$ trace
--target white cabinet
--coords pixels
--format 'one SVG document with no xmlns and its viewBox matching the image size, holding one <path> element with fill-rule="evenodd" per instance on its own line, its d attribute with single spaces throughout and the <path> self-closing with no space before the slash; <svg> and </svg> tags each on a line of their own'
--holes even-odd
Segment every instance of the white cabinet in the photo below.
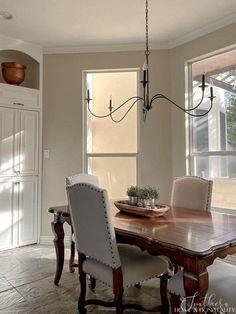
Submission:
<svg viewBox="0 0 236 314">
<path fill-rule="evenodd" d="M 32 108 L 35 109 L 40 107 L 39 96 L 39 91 L 24 87 L 19 87 L 17 86 L 0 83 L 0 105 L 14 107 Z"/>
<path fill-rule="evenodd" d="M 15 108 L 15 106 L 1 106 L 1 94 L 0 97 L 0 250 L 4 249 L 38 242 L 37 241 L 37 215 L 38 193 L 39 167 L 39 139 L 40 111 L 21 106 Z M 39 93 L 35 90 L 35 94 Z"/>
<path fill-rule="evenodd" d="M 36 208 L 37 206 L 37 177 L 25 177 L 20 180 L 18 184 L 16 184 L 18 197 L 17 204 L 18 211 L 17 212 L 18 229 L 17 236 L 17 241 L 16 239 L 17 246 L 27 245 L 36 242 L 36 234 L 37 212 Z"/>
<path fill-rule="evenodd" d="M 15 167 L 15 163 L 14 154 L 15 150 L 16 126 L 16 119 L 17 111 L 15 110 L 10 109 L 2 107 L 0 107 L 0 176 L 5 176 L 14 175 Z"/>
<path fill-rule="evenodd" d="M 18 167 L 17 171 L 19 171 L 21 175 L 38 175 L 38 126 L 39 116 L 38 112 L 26 110 L 20 110 L 18 116 L 19 125 L 17 139 L 19 143 L 18 146 L 19 147 L 18 151 L 19 153 L 17 157 Z"/>
<path fill-rule="evenodd" d="M 15 199 L 16 194 L 14 193 L 14 189 L 15 185 L 12 178 L 3 178 L 5 179 L 0 178 L 0 250 L 6 249 L 12 247 L 14 242 L 13 237 L 13 229 L 12 227 L 14 223 Z"/>
</svg>

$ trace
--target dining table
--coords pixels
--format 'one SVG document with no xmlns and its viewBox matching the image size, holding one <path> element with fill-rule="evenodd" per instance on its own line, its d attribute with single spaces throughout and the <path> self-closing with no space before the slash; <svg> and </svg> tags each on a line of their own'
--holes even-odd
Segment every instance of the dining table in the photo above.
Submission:
<svg viewBox="0 0 236 314">
<path fill-rule="evenodd" d="M 183 275 L 184 287 L 187 300 L 194 305 L 194 313 L 203 313 L 204 301 L 209 286 L 208 266 L 214 263 L 215 258 L 225 258 L 228 254 L 232 254 L 236 253 L 236 216 L 219 212 L 196 210 L 170 206 L 168 211 L 162 216 L 158 217 L 154 216 L 144 217 L 119 211 L 116 207 L 111 205 L 112 219 L 118 243 L 125 243 L 137 246 L 154 256 L 161 255 L 167 256 L 173 264 L 183 267 Z M 52 222 L 52 230 L 55 236 L 54 241 L 57 259 L 57 267 L 54 282 L 57 286 L 60 280 L 63 268 L 64 260 L 64 223 L 67 222 L 72 228 L 68 206 L 54 206 L 49 208 L 49 212 L 53 214 L 54 218 Z M 74 256 L 75 250 L 74 243 L 72 240 L 71 247 L 70 270 L 74 272 Z"/>
</svg>

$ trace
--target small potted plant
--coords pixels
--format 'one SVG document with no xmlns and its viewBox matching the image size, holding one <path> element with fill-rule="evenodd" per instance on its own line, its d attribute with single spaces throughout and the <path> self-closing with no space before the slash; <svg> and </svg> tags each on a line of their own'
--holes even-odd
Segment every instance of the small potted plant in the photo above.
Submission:
<svg viewBox="0 0 236 314">
<path fill-rule="evenodd" d="M 159 197 L 159 191 L 155 188 L 149 186 L 148 188 L 150 201 L 151 208 L 155 208 L 156 203 Z"/>
<path fill-rule="evenodd" d="M 150 200 L 148 188 L 144 187 L 146 188 L 142 188 L 140 191 L 139 206 L 143 207 L 145 208 L 150 207 Z"/>
<path fill-rule="evenodd" d="M 140 188 L 137 186 L 130 186 L 127 190 L 127 194 L 129 197 L 129 204 L 132 205 L 136 206 L 138 201 L 138 198 L 140 194 Z"/>
<path fill-rule="evenodd" d="M 157 189 L 149 186 L 140 190 L 140 197 L 139 206 L 141 206 L 145 208 L 152 207 L 150 208 L 155 208 L 156 202 L 159 197 L 159 193 Z"/>
</svg>

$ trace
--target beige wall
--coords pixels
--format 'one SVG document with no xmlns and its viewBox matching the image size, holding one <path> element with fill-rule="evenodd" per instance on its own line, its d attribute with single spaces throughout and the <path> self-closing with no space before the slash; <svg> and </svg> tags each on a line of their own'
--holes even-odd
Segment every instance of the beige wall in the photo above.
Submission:
<svg viewBox="0 0 236 314">
<path fill-rule="evenodd" d="M 43 165 L 43 197 L 42 220 L 42 236 L 51 236 L 50 223 L 52 217 L 46 212 L 49 206 L 66 203 L 65 186 L 65 177 L 72 174 L 82 171 L 82 70 L 96 69 L 135 68 L 143 66 L 144 52 L 120 52 L 116 53 L 61 54 L 49 55 L 44 55 L 44 95 L 43 102 L 44 106 L 43 113 L 43 149 L 50 149 L 50 159 L 44 160 Z M 160 187 L 161 202 L 169 202 L 172 177 L 185 174 L 185 123 L 183 114 L 168 103 L 161 102 L 156 104 L 149 114 L 145 126 L 141 121 L 141 182 L 144 186 L 148 184 Z M 150 75 L 151 85 L 151 93 L 160 92 L 170 96 L 179 103 L 184 104 L 184 66 L 186 61 L 204 54 L 235 44 L 236 23 L 171 50 L 151 51 L 151 71 Z"/>
<path fill-rule="evenodd" d="M 52 235 L 50 226 L 51 216 L 47 211 L 51 205 L 66 204 L 65 185 L 65 177 L 82 171 L 82 70 L 100 69 L 137 68 L 142 66 L 144 59 L 144 52 L 121 52 L 115 53 L 62 54 L 44 55 L 44 70 L 43 89 L 44 93 L 43 102 L 43 149 L 50 149 L 50 159 L 43 160 L 43 194 L 42 217 L 42 236 L 48 236 Z M 160 103 L 155 105 L 153 109 L 149 114 L 145 125 L 141 121 L 141 183 L 160 187 L 161 201 L 168 202 L 172 177 L 171 162 L 170 106 Z M 158 91 L 168 95 L 170 78 L 169 67 L 169 51 L 152 51 L 150 63 L 151 67 L 150 79 L 151 83 L 151 94 Z"/>
</svg>

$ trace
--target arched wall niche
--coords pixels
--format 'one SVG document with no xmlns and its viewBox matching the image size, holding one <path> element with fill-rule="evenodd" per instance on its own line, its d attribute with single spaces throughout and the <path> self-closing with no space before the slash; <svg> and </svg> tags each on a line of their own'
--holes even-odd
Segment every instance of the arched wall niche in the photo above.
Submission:
<svg viewBox="0 0 236 314">
<path fill-rule="evenodd" d="M 25 75 L 25 79 L 23 83 L 20 86 L 36 89 L 39 89 L 40 85 L 40 65 L 38 61 L 36 60 L 31 56 L 23 52 L 17 50 L 9 49 L 3 49 L 5 50 L 0 50 L 0 63 L 7 62 L 15 62 L 20 63 L 26 66 Z M 7 84 L 4 80 L 1 73 L 0 78 L 0 83 L 5 83 Z"/>
</svg>

